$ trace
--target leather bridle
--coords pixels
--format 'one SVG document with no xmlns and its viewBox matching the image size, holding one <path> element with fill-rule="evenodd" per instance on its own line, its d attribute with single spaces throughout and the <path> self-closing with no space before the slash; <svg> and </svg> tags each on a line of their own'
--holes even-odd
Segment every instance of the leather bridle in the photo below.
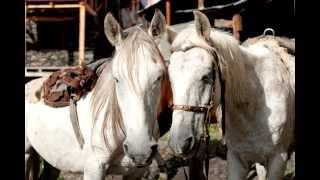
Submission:
<svg viewBox="0 0 320 180">
<path fill-rule="evenodd" d="M 209 128 L 211 120 L 211 114 L 216 112 L 212 112 L 213 110 L 215 111 L 217 107 L 217 104 L 213 104 L 216 97 L 215 94 L 215 84 L 217 84 L 213 82 L 211 90 L 210 100 L 208 105 L 192 106 L 194 105 L 180 105 L 172 104 L 172 110 L 178 110 L 190 112 L 201 113 L 205 113 L 205 117 L 203 125 L 203 132 L 200 137 L 200 143 L 205 143 L 206 147 L 205 169 L 206 175 L 205 179 L 208 179 L 209 163 L 209 147 L 210 137 Z M 222 118 L 222 129 L 224 130 L 225 107 L 224 100 L 224 94 L 225 86 L 224 82 L 222 78 L 222 73 L 220 67 L 217 62 L 217 64 L 220 84 L 221 86 L 221 98 Z M 217 50 L 210 51 L 206 49 L 208 52 L 214 56 L 214 58 L 218 58 L 219 57 L 216 51 Z M 198 150 L 200 148 L 197 148 L 197 152 Z"/>
<path fill-rule="evenodd" d="M 172 104 L 171 108 L 173 109 L 171 110 L 178 110 L 192 112 L 201 113 L 205 113 L 205 120 L 204 125 L 207 126 L 210 124 L 211 117 L 210 115 L 213 109 L 217 107 L 216 103 L 215 105 L 214 102 L 216 97 L 214 92 L 215 88 L 215 83 L 213 82 L 211 90 L 211 92 L 209 104 L 205 105 L 196 106 L 190 105 L 180 105 Z M 221 74 L 222 75 L 219 65 L 216 66 L 218 66 L 218 70 L 220 85 L 223 86 L 221 90 L 223 90 L 224 90 L 224 82 L 223 82 L 222 78 Z M 211 51 L 207 50 L 208 52 L 214 56 L 214 58 L 218 58 L 217 52 L 215 50 Z M 221 91 L 221 97 L 223 94 L 223 92 Z M 206 134 L 205 136 L 209 135 L 210 134 Z"/>
</svg>

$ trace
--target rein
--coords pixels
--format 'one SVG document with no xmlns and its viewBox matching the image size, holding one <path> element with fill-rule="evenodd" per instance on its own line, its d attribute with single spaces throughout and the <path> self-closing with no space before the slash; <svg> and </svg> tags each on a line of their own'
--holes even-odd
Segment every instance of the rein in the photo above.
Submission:
<svg viewBox="0 0 320 180">
<path fill-rule="evenodd" d="M 211 121 L 211 117 L 212 111 L 214 107 L 218 107 L 214 104 L 215 96 L 214 90 L 215 88 L 215 83 L 213 83 L 211 91 L 210 101 L 208 105 L 193 106 L 191 105 L 179 105 L 173 104 L 172 106 L 172 110 L 179 110 L 191 112 L 201 113 L 205 113 L 205 117 L 203 125 L 203 132 L 200 137 L 200 144 L 204 143 L 206 147 L 206 157 L 204 161 L 205 167 L 205 175 L 206 175 L 205 179 L 208 180 L 209 176 L 208 177 L 209 169 L 209 145 L 210 139 L 209 126 Z M 225 125 L 225 99 L 224 95 L 225 89 L 225 84 L 223 79 L 222 78 L 222 74 L 219 64 L 218 66 L 217 64 L 218 68 L 219 79 L 221 87 L 221 99 L 220 104 L 221 102 L 222 116 L 222 129 L 224 135 Z M 211 51 L 208 52 L 217 58 L 218 58 L 217 52 L 214 50 L 215 51 Z M 197 153 L 199 149 L 200 148 L 197 148 Z"/>
</svg>

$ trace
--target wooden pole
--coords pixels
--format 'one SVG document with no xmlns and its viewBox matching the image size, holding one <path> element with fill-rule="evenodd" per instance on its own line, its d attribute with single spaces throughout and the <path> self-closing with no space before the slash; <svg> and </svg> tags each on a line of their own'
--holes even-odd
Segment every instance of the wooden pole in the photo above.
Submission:
<svg viewBox="0 0 320 180">
<path fill-rule="evenodd" d="M 78 54 L 79 66 L 84 67 L 85 65 L 84 59 L 85 57 L 85 17 L 86 13 L 85 8 L 86 8 L 84 4 L 82 3 L 80 3 L 79 14 L 79 50 Z"/>
<path fill-rule="evenodd" d="M 48 3 L 50 4 L 33 5 L 27 5 L 27 9 L 55 9 L 72 8 L 80 8 L 81 4 L 58 4 Z M 96 11 L 93 10 L 89 5 L 84 3 L 85 2 L 80 2 L 86 5 L 85 6 L 85 7 L 88 12 L 93 16 L 96 16 Z"/>
<path fill-rule="evenodd" d="M 166 6 L 166 21 L 167 25 L 171 25 L 171 4 L 170 0 L 166 0 L 165 2 Z"/>
<path fill-rule="evenodd" d="M 204 0 L 198 0 L 198 9 L 204 9 Z"/>
<path fill-rule="evenodd" d="M 242 18 L 240 14 L 234 14 L 232 18 L 233 35 L 236 39 L 240 40 L 240 31 L 242 31 Z"/>
</svg>

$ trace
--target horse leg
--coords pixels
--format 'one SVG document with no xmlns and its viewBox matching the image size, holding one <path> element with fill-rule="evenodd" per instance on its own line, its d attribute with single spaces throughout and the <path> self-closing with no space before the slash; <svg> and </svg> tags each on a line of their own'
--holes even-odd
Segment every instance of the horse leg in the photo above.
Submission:
<svg viewBox="0 0 320 180">
<path fill-rule="evenodd" d="M 36 152 L 32 147 L 30 142 L 28 139 L 27 135 L 25 135 L 25 179 L 28 180 L 36 180 L 38 177 L 40 167 L 39 163 L 40 163 L 38 154 Z"/>
<path fill-rule="evenodd" d="M 283 153 L 278 153 L 271 157 L 268 162 L 269 162 L 268 164 L 267 179 L 270 180 L 282 180 L 284 175 L 288 154 L 287 152 L 281 152 Z"/>
<path fill-rule="evenodd" d="M 83 180 L 104 180 L 104 178 L 106 175 L 105 173 L 108 166 L 106 163 L 102 162 L 101 159 L 99 159 L 95 157 L 89 157 L 84 166 L 84 171 Z"/>
<path fill-rule="evenodd" d="M 189 167 L 189 176 L 190 180 L 194 180 L 205 179 L 203 171 L 203 161 L 198 159 L 195 157 L 193 157 L 190 162 Z"/>
<path fill-rule="evenodd" d="M 155 158 L 152 163 L 149 167 L 149 173 L 150 171 L 152 175 L 153 174 L 154 177 L 158 176 L 159 177 L 155 179 L 159 179 L 158 178 L 164 179 L 168 179 L 168 170 L 166 165 L 166 161 L 162 158 L 158 150 L 155 155 Z"/>
<path fill-rule="evenodd" d="M 40 176 L 40 180 L 57 180 L 58 176 L 59 177 L 60 172 L 61 171 L 52 166 L 44 160 L 43 163 L 43 170 Z"/>
<path fill-rule="evenodd" d="M 255 166 L 258 178 L 258 180 L 266 180 L 266 171 L 264 167 L 265 166 L 260 165 L 262 164 L 256 163 Z"/>
<path fill-rule="evenodd" d="M 146 179 L 151 180 L 157 180 L 159 177 L 161 172 L 160 171 L 161 166 L 160 168 L 159 165 L 159 164 L 157 160 L 153 160 L 151 164 L 150 164 L 146 170 L 145 174 L 144 174 L 146 178 Z"/>
<path fill-rule="evenodd" d="M 148 176 L 145 174 L 148 170 L 149 167 L 144 167 L 146 168 L 136 168 L 130 172 L 133 172 L 123 176 L 123 180 L 157 180 L 157 178 L 154 179 L 154 177 Z"/>
<path fill-rule="evenodd" d="M 228 180 L 241 180 L 246 179 L 246 176 L 248 172 L 249 168 L 247 163 L 243 162 L 239 156 L 233 152 L 229 150 L 228 149 L 227 156 L 227 164 L 228 162 L 227 168 L 228 176 Z"/>
<path fill-rule="evenodd" d="M 40 160 L 39 162 L 39 157 L 35 151 L 33 150 L 35 149 L 31 149 L 27 152 L 25 152 L 25 179 L 28 180 L 36 180 L 38 177 L 40 166 L 39 167 Z"/>
</svg>

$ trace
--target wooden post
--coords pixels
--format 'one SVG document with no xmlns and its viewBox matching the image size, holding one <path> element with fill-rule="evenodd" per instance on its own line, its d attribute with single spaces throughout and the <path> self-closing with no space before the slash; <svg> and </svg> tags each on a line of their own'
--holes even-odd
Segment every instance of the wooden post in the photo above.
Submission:
<svg viewBox="0 0 320 180">
<path fill-rule="evenodd" d="M 198 9 L 204 9 L 204 0 L 198 0 Z"/>
<path fill-rule="evenodd" d="M 170 0 L 166 0 L 165 2 L 166 6 L 166 21 L 167 25 L 171 25 L 171 4 Z"/>
<path fill-rule="evenodd" d="M 85 6 L 81 1 L 79 9 L 79 49 L 78 54 L 79 66 L 84 67 L 85 65 L 84 59 L 85 57 L 85 17 L 86 13 L 85 10 Z"/>
<path fill-rule="evenodd" d="M 232 18 L 233 35 L 236 39 L 240 40 L 240 31 L 242 31 L 242 16 L 241 18 L 240 14 L 234 14 Z"/>
</svg>

